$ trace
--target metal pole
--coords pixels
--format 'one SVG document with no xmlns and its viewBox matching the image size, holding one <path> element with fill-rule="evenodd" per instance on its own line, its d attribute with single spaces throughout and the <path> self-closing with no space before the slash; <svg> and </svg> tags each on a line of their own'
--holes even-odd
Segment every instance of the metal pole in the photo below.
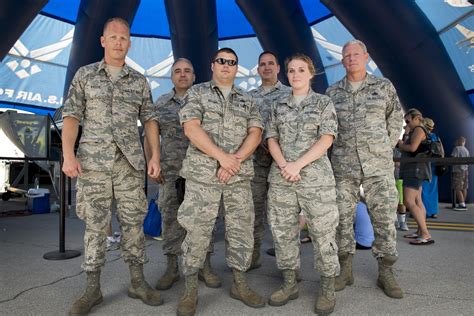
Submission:
<svg viewBox="0 0 474 316">
<path fill-rule="evenodd" d="M 59 251 L 52 251 L 47 253 L 43 255 L 43 258 L 47 260 L 64 260 L 74 258 L 80 256 L 82 252 L 75 250 L 65 250 L 65 228 L 66 206 L 66 175 L 62 172 L 63 162 L 63 158 L 62 151 L 61 149 L 60 166 L 61 171 L 60 176 L 60 199 L 59 234 Z M 59 130 L 53 120 L 53 124 L 58 132 Z"/>
</svg>

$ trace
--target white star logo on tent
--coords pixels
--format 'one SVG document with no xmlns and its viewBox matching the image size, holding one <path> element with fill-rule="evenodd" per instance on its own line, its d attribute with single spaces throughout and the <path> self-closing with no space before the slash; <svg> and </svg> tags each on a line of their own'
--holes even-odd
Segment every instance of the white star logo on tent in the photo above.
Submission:
<svg viewBox="0 0 474 316">
<path fill-rule="evenodd" d="M 157 78 L 164 77 L 170 70 L 174 61 L 174 57 L 171 51 L 167 58 L 151 67 L 147 69 L 145 69 L 131 58 L 127 56 L 126 59 L 126 63 L 134 69 L 144 75 L 145 75 L 150 85 L 152 90 L 160 86 L 159 82 L 152 78 Z"/>
<path fill-rule="evenodd" d="M 469 54 L 470 50 L 474 47 L 474 32 L 458 23 L 455 27 L 464 37 L 464 39 L 456 42 L 456 44 L 461 48 L 467 47 L 466 53 L 467 54 Z"/>
<path fill-rule="evenodd" d="M 67 46 L 71 44 L 73 38 L 74 30 L 74 28 L 62 37 L 59 42 L 35 50 L 29 51 L 28 49 L 19 39 L 10 50 L 9 54 L 13 56 L 21 57 L 21 61 L 12 60 L 6 63 L 6 64 L 15 74 L 19 79 L 24 79 L 42 71 L 40 67 L 33 61 L 49 61 L 53 59 L 63 51 Z"/>
<path fill-rule="evenodd" d="M 252 69 L 248 69 L 242 66 L 243 65 L 238 65 L 238 69 L 236 77 L 240 82 L 238 85 L 241 88 L 247 91 L 252 90 L 256 88 L 261 84 L 261 80 L 258 80 L 258 70 L 257 72 L 258 65 L 255 65 Z"/>
<path fill-rule="evenodd" d="M 444 2 L 453 7 L 468 7 L 472 5 L 468 0 L 444 0 Z"/>
</svg>

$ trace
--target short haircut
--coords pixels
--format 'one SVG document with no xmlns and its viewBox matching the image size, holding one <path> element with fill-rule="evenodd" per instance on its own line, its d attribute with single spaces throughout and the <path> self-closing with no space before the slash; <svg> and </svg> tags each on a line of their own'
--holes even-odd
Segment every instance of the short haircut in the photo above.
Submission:
<svg viewBox="0 0 474 316">
<path fill-rule="evenodd" d="M 260 61 L 263 55 L 269 54 L 273 56 L 275 58 L 277 66 L 278 64 L 279 66 L 279 62 L 277 57 L 275 53 L 271 51 L 267 50 L 265 51 L 264 51 L 259 55 L 258 59 L 258 63 L 260 63 Z"/>
<path fill-rule="evenodd" d="M 316 69 L 313 62 L 311 58 L 306 55 L 301 53 L 297 53 L 289 57 L 285 60 L 285 68 L 286 74 L 288 71 L 288 66 L 291 61 L 295 60 L 299 60 L 304 62 L 308 65 L 308 69 L 311 75 L 316 75 Z"/>
<path fill-rule="evenodd" d="M 185 58 L 178 58 L 176 59 L 175 59 L 172 65 L 171 69 L 173 70 L 175 65 L 179 62 L 181 61 L 184 62 L 188 63 L 190 65 L 193 72 L 194 74 L 194 68 L 192 63 L 189 59 Z"/>
<path fill-rule="evenodd" d="M 238 63 L 238 57 L 236 53 L 233 49 L 226 47 L 218 49 L 213 57 L 212 62 L 213 64 L 216 58 L 217 58 L 218 54 L 222 52 L 227 53 L 233 54 L 236 58 L 237 65 Z"/>
<path fill-rule="evenodd" d="M 416 117 L 420 117 L 420 119 L 423 119 L 422 113 L 417 109 L 415 108 L 411 108 L 405 113 L 404 117 L 410 116 L 411 119 L 414 119 Z"/>
<path fill-rule="evenodd" d="M 466 138 L 462 136 L 461 136 L 457 138 L 455 144 L 457 146 L 463 146 L 465 144 L 466 140 Z"/>
<path fill-rule="evenodd" d="M 128 22 L 124 19 L 119 17 L 112 17 L 114 18 L 110 18 L 105 22 L 103 30 L 103 34 L 104 34 L 106 30 L 110 23 L 115 22 L 117 22 L 127 27 L 127 28 L 130 34 L 130 26 Z"/>
<path fill-rule="evenodd" d="M 344 51 L 347 46 L 355 44 L 360 46 L 363 50 L 364 53 L 367 53 L 367 48 L 365 44 L 362 41 L 354 39 L 345 43 L 342 49 L 342 53 Z"/>
</svg>

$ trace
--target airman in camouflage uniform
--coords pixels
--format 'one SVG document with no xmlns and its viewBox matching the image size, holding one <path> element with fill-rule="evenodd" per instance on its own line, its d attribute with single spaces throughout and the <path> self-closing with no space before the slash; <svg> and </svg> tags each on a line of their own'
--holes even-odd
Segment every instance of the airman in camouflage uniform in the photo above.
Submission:
<svg viewBox="0 0 474 316">
<path fill-rule="evenodd" d="M 251 197 L 250 182 L 254 174 L 251 156 L 261 139 L 262 123 L 258 109 L 250 96 L 233 85 L 237 70 L 237 56 L 234 51 L 228 48 L 222 48 L 216 53 L 211 65 L 212 73 L 212 81 L 196 85 L 188 90 L 185 106 L 180 111 L 180 120 L 191 143 L 188 148 L 181 172 L 186 181 L 185 198 L 178 211 L 178 221 L 187 233 L 182 245 L 183 255 L 183 269 L 186 280 L 186 289 L 178 304 L 178 315 L 193 315 L 197 306 L 197 272 L 203 265 L 221 200 L 223 199 L 227 247 L 227 264 L 233 269 L 234 281 L 231 291 L 231 297 L 241 300 L 246 304 L 253 307 L 264 307 L 264 301 L 259 295 L 248 288 L 243 273 L 249 268 L 253 249 L 253 235 L 254 213 Z"/>
<path fill-rule="evenodd" d="M 94 305 L 103 301 L 100 289 L 100 269 L 105 264 L 106 242 L 106 228 L 110 222 L 112 202 L 115 198 L 122 234 L 122 256 L 129 265 L 131 276 L 131 285 L 128 290 L 128 295 L 150 305 L 159 305 L 163 302 L 158 291 L 152 289 L 143 278 L 143 265 L 146 261 L 143 228 L 143 223 L 146 213 L 146 199 L 143 188 L 144 158 L 138 133 L 137 118 L 143 122 L 150 141 L 152 153 L 148 168 L 148 175 L 157 177 L 160 172 L 158 126 L 152 104 L 150 91 L 145 77 L 123 63 L 131 42 L 128 23 L 121 18 L 113 18 L 106 22 L 101 42 L 105 50 L 104 60 L 80 68 L 72 81 L 63 111 L 64 124 L 62 132 L 64 162 L 63 170 L 67 176 L 74 177 L 79 176 L 77 182 L 77 215 L 87 223 L 84 238 L 85 254 L 84 269 L 87 275 L 87 287 L 81 298 L 74 303 L 70 310 L 70 314 L 87 314 Z M 78 125 L 82 122 L 82 133 L 76 158 L 74 154 L 74 144 L 78 134 Z"/>
<path fill-rule="evenodd" d="M 254 247 L 250 269 L 254 269 L 261 266 L 260 257 L 260 250 L 264 235 L 264 225 L 267 206 L 267 200 L 268 184 L 267 180 L 271 165 L 272 159 L 265 142 L 262 142 L 255 152 L 253 160 L 254 166 L 254 176 L 251 183 L 255 213 L 254 232 Z M 270 106 L 279 98 L 290 91 L 290 88 L 282 84 L 277 77 L 280 70 L 280 66 L 274 53 L 267 51 L 260 53 L 258 66 L 257 70 L 263 83 L 256 89 L 249 92 L 254 98 L 258 107 L 263 120 L 264 125 L 268 122 L 270 115 Z"/>
<path fill-rule="evenodd" d="M 400 135 L 402 124 L 402 115 L 401 106 L 395 89 L 388 79 L 376 77 L 365 72 L 368 55 L 365 45 L 359 41 L 350 41 L 343 48 L 343 64 L 347 73 L 346 77 L 329 87 L 326 93 L 333 101 L 336 109 L 339 125 L 339 136 L 333 147 L 331 159 L 336 180 L 337 198 L 340 217 L 337 235 L 341 273 L 336 280 L 336 290 L 342 290 L 345 286 L 353 284 L 352 267 L 352 257 L 355 252 L 355 246 L 353 226 L 355 207 L 359 199 L 359 186 L 363 187 L 370 217 L 374 228 L 375 238 L 372 250 L 379 263 L 379 275 L 378 284 L 388 296 L 400 298 L 404 295 L 393 275 L 391 268 L 397 258 L 395 221 L 397 205 L 397 193 L 393 173 L 394 167 L 392 152 Z"/>
<path fill-rule="evenodd" d="M 161 139 L 161 172 L 158 204 L 161 210 L 163 225 L 163 252 L 167 257 L 167 268 L 164 274 L 158 281 L 156 288 L 160 290 L 167 290 L 180 278 L 178 268 L 177 256 L 182 255 L 181 246 L 186 233 L 177 220 L 177 213 L 181 202 L 178 198 L 176 183 L 189 143 L 180 124 L 178 112 L 184 105 L 184 96 L 186 92 L 192 85 L 195 79 L 194 70 L 191 62 L 184 58 L 179 58 L 173 64 L 171 70 L 171 79 L 174 86 L 173 90 L 159 97 L 155 104 L 156 109 L 159 119 L 159 124 Z M 218 277 L 211 271 L 210 254 L 207 255 L 204 267 L 200 272 L 200 276 L 209 287 L 220 287 L 221 283 Z M 147 142 L 145 142 L 146 152 L 148 152 Z M 213 245 L 211 238 L 210 251 Z"/>
<path fill-rule="evenodd" d="M 269 304 L 278 306 L 298 297 L 298 290 L 296 284 L 296 271 L 300 268 L 299 229 L 298 217 L 301 209 L 307 220 L 309 232 L 314 246 L 314 262 L 321 275 L 321 289 L 324 293 L 319 295 L 316 305 L 316 312 L 331 312 L 335 305 L 334 290 L 329 289 L 339 269 L 335 238 L 338 221 L 338 212 L 336 202 L 335 182 L 330 162 L 326 153 L 337 134 L 337 122 L 335 110 L 329 97 L 313 92 L 310 87 L 311 78 L 315 75 L 315 70 L 310 58 L 304 55 L 295 55 L 286 62 L 287 72 L 292 91 L 272 105 L 271 117 L 266 129 L 265 137 L 268 141 L 268 146 L 274 160 L 268 179 L 270 186 L 268 194 L 268 218 L 274 241 L 278 269 L 283 271 L 284 281 L 283 286 L 270 297 Z M 320 301 L 325 297 L 331 301 L 330 306 L 323 306 Z"/>
</svg>

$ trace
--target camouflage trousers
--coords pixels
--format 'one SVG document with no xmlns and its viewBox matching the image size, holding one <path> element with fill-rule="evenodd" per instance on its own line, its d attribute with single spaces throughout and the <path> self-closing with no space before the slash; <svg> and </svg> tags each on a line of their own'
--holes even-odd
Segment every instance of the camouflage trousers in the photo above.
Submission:
<svg viewBox="0 0 474 316">
<path fill-rule="evenodd" d="M 143 230 L 143 224 L 147 209 L 147 203 L 143 187 L 144 176 L 143 171 L 138 171 L 133 168 L 123 154 L 117 149 L 112 170 L 108 171 L 101 171 L 83 170 L 83 175 L 77 179 L 77 200 L 76 213 L 86 224 L 84 237 L 85 259 L 82 268 L 87 271 L 97 271 L 104 265 L 106 250 L 106 230 L 110 222 L 112 213 L 112 203 L 115 198 L 117 214 L 122 234 L 121 240 L 122 256 L 125 262 L 141 264 L 146 263 L 145 250 L 145 240 Z"/>
<path fill-rule="evenodd" d="M 388 255 L 397 256 L 396 243 L 396 229 L 394 223 L 396 217 L 398 201 L 398 195 L 393 174 L 389 174 L 385 176 L 364 177 L 362 174 L 357 178 L 347 178 L 336 176 L 337 201 L 339 210 L 339 225 L 337 229 L 337 242 L 340 253 L 355 253 L 354 226 L 355 211 L 356 205 L 360 199 L 360 185 L 362 185 L 369 214 L 373 226 L 375 238 L 372 248 L 372 253 L 376 258 Z"/>
<path fill-rule="evenodd" d="M 253 236 L 254 214 L 251 194 L 250 181 L 242 181 L 230 184 L 211 184 L 198 182 L 187 179 L 185 198 L 178 211 L 178 221 L 187 233 L 182 245 L 183 255 L 183 274 L 188 275 L 196 273 L 203 265 L 212 235 L 221 202 L 223 199 L 226 248 L 226 260 L 229 267 L 241 271 L 245 271 L 250 267 L 254 241 Z"/>
<path fill-rule="evenodd" d="M 178 199 L 175 180 L 173 177 L 169 179 L 165 179 L 164 183 L 159 185 L 159 194 L 158 203 L 162 217 L 163 239 L 163 253 L 166 255 L 182 255 L 181 246 L 186 234 L 186 232 L 182 226 L 178 223 L 177 216 L 180 205 Z M 211 240 L 209 247 L 208 252 L 213 252 L 213 237 Z"/>
<path fill-rule="evenodd" d="M 264 167 L 254 164 L 254 169 L 255 175 L 251 182 L 252 194 L 255 212 L 254 231 L 254 243 L 257 247 L 261 245 L 264 237 L 264 229 L 265 219 L 267 207 L 267 202 L 268 184 L 267 180 L 270 168 L 271 167 Z"/>
<path fill-rule="evenodd" d="M 159 205 L 162 217 L 163 239 L 163 253 L 166 255 L 181 255 L 181 245 L 184 239 L 186 232 L 178 222 L 177 219 L 177 213 L 180 205 L 178 200 L 176 188 L 174 179 L 165 179 L 164 183 L 159 185 L 159 192 L 158 205 Z"/>
<path fill-rule="evenodd" d="M 289 269 L 295 270 L 300 268 L 300 232 L 298 216 L 301 210 L 306 218 L 309 232 L 313 245 L 315 269 L 319 270 L 320 275 L 330 277 L 339 273 L 339 266 L 337 254 L 337 247 L 335 238 L 338 221 L 338 212 L 336 202 L 336 192 L 334 187 L 302 187 L 297 185 L 287 186 L 270 184 L 268 195 L 268 218 L 274 241 L 278 269 L 283 270 Z"/>
</svg>

